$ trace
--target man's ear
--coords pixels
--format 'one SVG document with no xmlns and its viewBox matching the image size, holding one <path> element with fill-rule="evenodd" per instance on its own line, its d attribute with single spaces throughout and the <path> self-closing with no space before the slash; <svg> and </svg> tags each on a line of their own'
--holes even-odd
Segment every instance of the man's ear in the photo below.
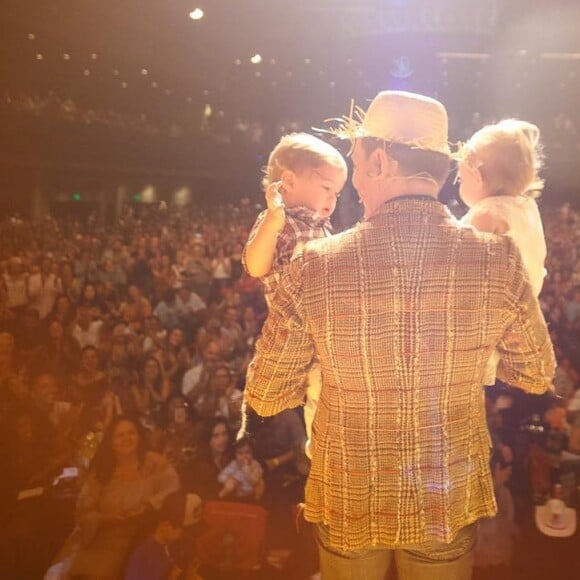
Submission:
<svg viewBox="0 0 580 580">
<path fill-rule="evenodd" d="M 367 174 L 370 177 L 387 177 L 396 173 L 398 165 L 398 163 L 389 156 L 384 149 L 379 147 L 372 152 L 369 159 L 371 168 Z"/>
<path fill-rule="evenodd" d="M 380 175 L 383 177 L 390 177 L 398 173 L 399 163 L 389 155 L 384 148 L 379 148 L 375 150 L 380 160 Z"/>
</svg>

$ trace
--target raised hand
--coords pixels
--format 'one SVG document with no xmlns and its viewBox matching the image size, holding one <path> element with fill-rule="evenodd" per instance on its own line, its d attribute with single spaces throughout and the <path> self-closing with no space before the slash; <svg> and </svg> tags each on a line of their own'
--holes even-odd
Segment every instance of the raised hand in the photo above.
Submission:
<svg viewBox="0 0 580 580">
<path fill-rule="evenodd" d="M 281 182 L 277 181 L 270 184 L 267 189 L 265 195 L 268 214 L 267 218 L 275 231 L 281 231 L 285 224 L 285 214 L 284 207 L 285 209 L 283 198 L 281 192 Z"/>
</svg>

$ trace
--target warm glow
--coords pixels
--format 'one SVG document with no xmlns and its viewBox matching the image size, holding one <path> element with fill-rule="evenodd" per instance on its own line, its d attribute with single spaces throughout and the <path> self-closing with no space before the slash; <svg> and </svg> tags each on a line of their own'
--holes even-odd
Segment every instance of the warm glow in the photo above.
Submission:
<svg viewBox="0 0 580 580">
<path fill-rule="evenodd" d="M 200 20 L 204 17 L 204 12 L 201 8 L 197 8 L 195 9 L 189 13 L 189 17 L 193 20 Z"/>
<path fill-rule="evenodd" d="M 140 195 L 142 203 L 152 203 L 156 201 L 157 196 L 157 192 L 155 187 L 151 185 L 147 185 L 142 191 Z"/>
<path fill-rule="evenodd" d="M 254 54 L 250 59 L 251 63 L 254 64 L 258 64 L 262 62 L 262 56 L 259 54 Z"/>
<path fill-rule="evenodd" d="M 187 187 L 183 187 L 179 189 L 174 193 L 173 201 L 176 206 L 180 207 L 184 207 L 188 205 L 191 201 L 191 190 Z"/>
</svg>

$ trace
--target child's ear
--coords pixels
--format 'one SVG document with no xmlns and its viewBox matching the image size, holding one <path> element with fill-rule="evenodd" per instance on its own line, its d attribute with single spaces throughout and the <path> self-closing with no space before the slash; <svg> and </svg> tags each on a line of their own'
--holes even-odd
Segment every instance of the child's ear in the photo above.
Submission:
<svg viewBox="0 0 580 580">
<path fill-rule="evenodd" d="M 294 186 L 296 178 L 296 174 L 291 170 L 287 169 L 282 172 L 280 182 L 281 180 L 283 190 L 288 192 L 292 190 Z"/>
</svg>

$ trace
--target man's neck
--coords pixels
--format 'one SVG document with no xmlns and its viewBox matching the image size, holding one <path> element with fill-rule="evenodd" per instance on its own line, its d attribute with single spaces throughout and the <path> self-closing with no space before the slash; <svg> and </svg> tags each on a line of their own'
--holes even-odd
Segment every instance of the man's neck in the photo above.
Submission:
<svg viewBox="0 0 580 580">
<path fill-rule="evenodd" d="M 381 206 L 386 202 L 392 199 L 403 196 L 428 196 L 437 199 L 439 192 L 439 187 L 433 182 L 423 179 L 402 179 L 390 181 L 383 191 L 368 198 L 363 201 L 364 207 L 364 218 L 368 219 L 375 215 Z"/>
</svg>

